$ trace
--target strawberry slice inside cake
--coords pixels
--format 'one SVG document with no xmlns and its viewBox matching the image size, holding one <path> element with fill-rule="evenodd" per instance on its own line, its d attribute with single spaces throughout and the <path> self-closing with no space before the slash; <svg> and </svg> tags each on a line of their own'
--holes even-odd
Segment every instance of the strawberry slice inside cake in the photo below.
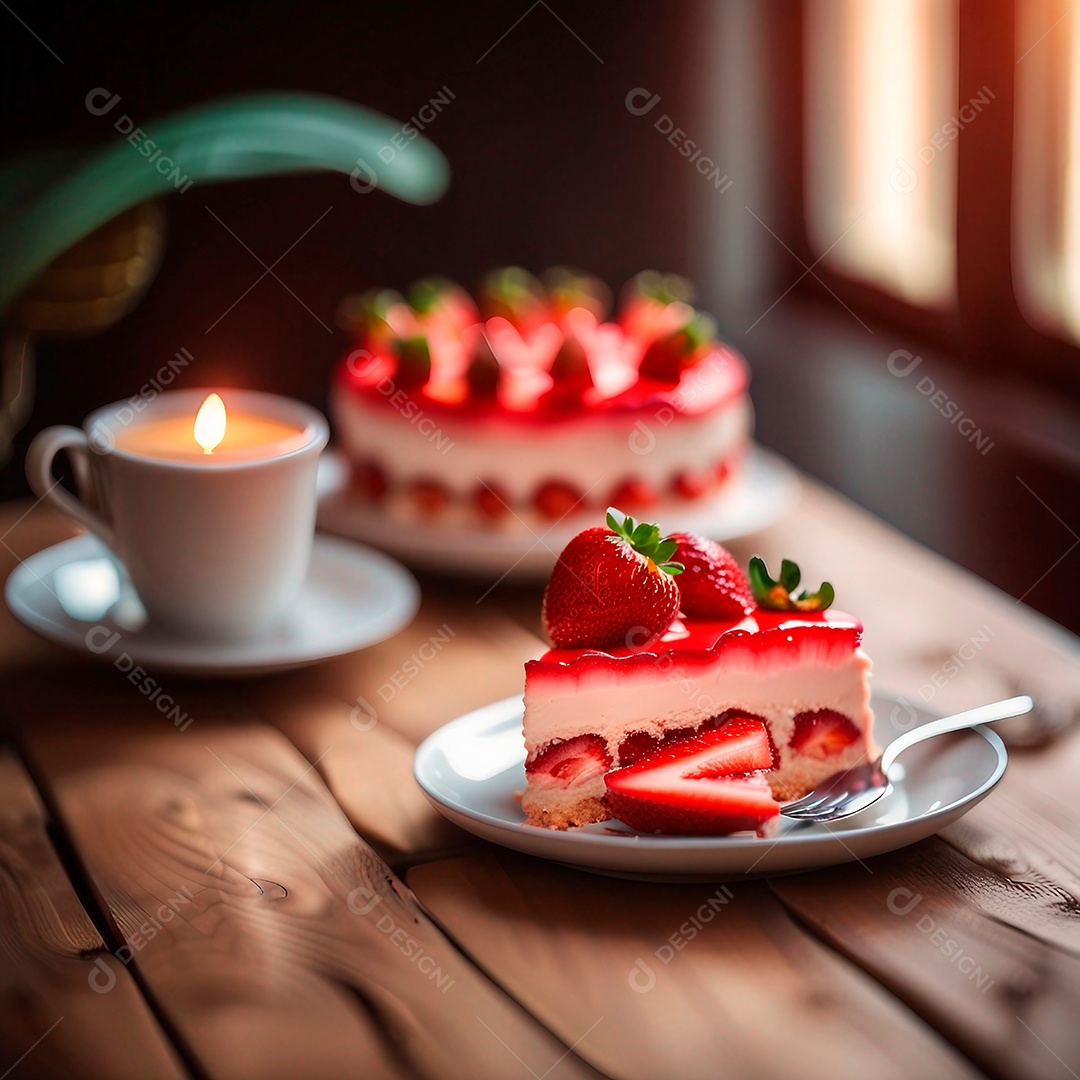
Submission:
<svg viewBox="0 0 1080 1080">
<path fill-rule="evenodd" d="M 748 829 L 766 833 L 782 801 L 798 798 L 835 773 L 875 757 L 868 678 L 871 662 L 861 648 L 862 625 L 855 617 L 828 609 L 832 587 L 795 595 L 799 569 L 785 559 L 779 581 L 772 580 L 761 560 L 752 560 L 749 582 L 723 548 L 697 537 L 662 541 L 655 526 L 641 526 L 611 511 L 607 530 L 587 530 L 568 545 L 569 558 L 555 567 L 544 602 L 545 620 L 554 648 L 526 664 L 524 729 L 527 786 L 521 801 L 529 823 L 560 829 L 616 818 L 640 831 L 721 834 Z M 686 576 L 689 605 L 681 598 L 682 578 L 703 560 L 716 559 L 715 571 Z M 710 598 L 704 585 L 712 581 L 726 596 Z M 692 617 L 686 607 L 713 617 Z M 579 620 L 586 640 L 574 634 Z M 560 602 L 564 587 L 570 604 Z"/>
<path fill-rule="evenodd" d="M 773 767 L 775 752 L 764 723 L 748 717 L 734 717 L 722 726 L 677 740 L 626 767 L 609 772 L 605 777 L 607 807 L 611 815 L 640 831 L 714 835 L 746 830 L 766 832 L 780 809 L 760 771 Z"/>
</svg>

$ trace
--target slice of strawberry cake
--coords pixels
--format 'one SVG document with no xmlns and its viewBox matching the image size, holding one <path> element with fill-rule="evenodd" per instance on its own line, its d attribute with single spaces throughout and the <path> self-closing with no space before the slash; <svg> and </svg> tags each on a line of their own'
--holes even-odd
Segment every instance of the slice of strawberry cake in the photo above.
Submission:
<svg viewBox="0 0 1080 1080">
<path fill-rule="evenodd" d="M 797 595 L 799 568 L 786 559 L 776 581 L 759 558 L 750 561 L 749 581 L 728 551 L 712 541 L 682 533 L 662 540 L 658 528 L 610 511 L 607 527 L 584 530 L 563 550 L 544 595 L 543 619 L 553 647 L 540 658 L 526 663 L 524 728 L 527 786 L 521 801 L 530 824 L 562 829 L 615 817 L 640 831 L 721 834 L 743 830 L 770 831 L 782 801 L 800 797 L 831 775 L 875 756 L 868 684 L 870 661 L 860 647 L 863 626 L 856 618 L 829 609 L 834 595 L 830 585 Z"/>
</svg>

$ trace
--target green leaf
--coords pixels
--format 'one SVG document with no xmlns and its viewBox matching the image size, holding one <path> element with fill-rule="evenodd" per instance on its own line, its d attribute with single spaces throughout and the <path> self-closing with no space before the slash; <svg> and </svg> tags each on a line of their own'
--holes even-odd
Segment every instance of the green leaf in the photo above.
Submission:
<svg viewBox="0 0 1080 1080">
<path fill-rule="evenodd" d="M 669 538 L 659 543 L 656 548 L 654 559 L 663 563 L 667 563 L 678 547 L 677 541 Z"/>
<path fill-rule="evenodd" d="M 697 311 L 683 329 L 693 348 L 695 349 L 713 340 L 717 327 L 716 321 L 706 314 Z"/>
<path fill-rule="evenodd" d="M 656 544 L 659 539 L 659 530 L 657 526 L 642 522 L 633 531 L 631 537 L 631 541 L 636 548 L 642 550 Z"/>
<path fill-rule="evenodd" d="M 786 559 L 782 560 L 780 575 L 780 584 L 790 593 L 794 591 L 799 584 L 801 578 L 801 574 L 798 566 L 793 561 Z"/>
<path fill-rule="evenodd" d="M 824 610 L 831 606 L 836 598 L 833 586 L 826 580 L 815 593 L 804 590 L 796 600 L 796 604 L 804 610 Z"/>
<path fill-rule="evenodd" d="M 677 549 L 677 541 L 671 538 L 662 538 L 659 527 L 655 523 L 637 522 L 629 515 L 624 515 L 614 506 L 608 508 L 606 515 L 607 524 L 617 536 L 630 545 L 634 551 L 656 563 L 660 569 L 673 574 L 681 573 L 684 568 L 682 563 L 668 561 Z"/>
<path fill-rule="evenodd" d="M 771 591 L 777 584 L 768 573 L 764 560 L 754 555 L 748 565 L 748 576 L 755 598 L 761 601 L 767 599 Z"/>
<path fill-rule="evenodd" d="M 447 292 L 454 288 L 454 283 L 447 278 L 436 276 L 430 276 L 414 282 L 408 289 L 408 302 L 417 313 L 426 314 L 432 311 Z"/>
<path fill-rule="evenodd" d="M 748 576 L 755 599 L 761 607 L 773 610 L 798 610 L 809 611 L 826 610 L 834 601 L 834 590 L 830 583 L 824 582 L 816 592 L 812 593 L 805 590 L 796 598 L 793 593 L 801 577 L 798 566 L 790 560 L 782 559 L 779 583 L 772 579 L 763 560 L 755 555 L 748 564 Z"/>
</svg>

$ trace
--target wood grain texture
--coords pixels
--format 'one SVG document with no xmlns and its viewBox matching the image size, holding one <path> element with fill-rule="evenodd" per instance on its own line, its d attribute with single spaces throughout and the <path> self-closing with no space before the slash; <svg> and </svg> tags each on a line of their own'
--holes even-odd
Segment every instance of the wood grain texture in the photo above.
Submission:
<svg viewBox="0 0 1080 1080">
<path fill-rule="evenodd" d="M 388 854 L 412 854 L 441 850 L 467 842 L 469 835 L 452 825 L 432 808 L 412 776 L 414 744 L 366 711 L 310 686 L 300 693 L 278 686 L 260 693 L 254 704 L 260 715 L 283 732 L 309 761 L 316 761 L 319 774 L 357 831 L 369 842 Z"/>
<path fill-rule="evenodd" d="M 357 830 L 390 856 L 440 852 L 470 842 L 468 835 L 445 821 L 429 804 L 412 777 L 412 759 L 416 744 L 438 727 L 479 706 L 521 691 L 524 661 L 544 650 L 543 642 L 498 612 L 493 603 L 476 604 L 477 589 L 443 584 L 442 591 L 428 594 L 418 618 L 398 635 L 363 652 L 315 668 L 247 686 L 240 691 L 251 707 L 286 734 L 316 768 Z"/>
<path fill-rule="evenodd" d="M 529 1071 L 472 1018 L 482 1016 L 528 1061 L 555 1061 L 567 1050 L 465 960 L 424 916 L 411 894 L 357 836 L 313 769 L 277 731 L 259 722 L 239 722 L 215 712 L 213 700 L 184 702 L 198 721 L 182 733 L 169 729 L 149 706 L 125 699 L 97 702 L 91 715 L 58 717 L 26 729 L 27 751 L 47 784 L 117 936 L 133 951 L 132 963 L 200 1066 L 212 1077 L 380 1076 L 467 1077 L 528 1077 Z M 571 1053 L 552 1077 L 594 1075 Z"/>
<path fill-rule="evenodd" d="M 967 1063 L 896 1004 L 888 993 L 793 924 L 763 883 L 739 882 L 724 886 L 658 886 L 590 876 L 504 852 L 414 866 L 407 879 L 421 901 L 448 933 L 497 981 L 568 1044 L 578 1040 L 575 1051 L 612 1077 L 628 1080 L 659 1077 L 761 1077 L 842 1078 L 957 1077 L 974 1075 Z"/>
<path fill-rule="evenodd" d="M 475 708 L 522 691 L 524 661 L 541 653 L 547 646 L 500 612 L 490 600 L 476 604 L 482 586 L 442 583 L 440 590 L 425 593 L 424 606 L 413 623 L 399 634 L 368 649 L 291 676 L 286 682 L 300 691 L 313 690 L 336 697 L 368 712 L 416 745 L 443 724 Z"/>
<path fill-rule="evenodd" d="M 910 848 L 869 862 L 872 876 L 856 865 L 769 882 L 786 906 L 831 944 L 865 968 L 992 1076 L 1066 1080 L 1080 1061 L 1080 953 L 1049 938 L 1031 933 L 1031 924 L 1046 933 L 1045 904 L 1018 905 L 1013 885 L 985 866 L 971 862 L 937 837 Z M 1058 921 L 1063 930 L 1076 921 L 1076 901 L 1059 909 Z"/>
<path fill-rule="evenodd" d="M 178 1079 L 188 1075 L 136 986 L 129 971 L 117 963 L 111 976 L 97 965 L 109 962 L 105 943 L 82 906 L 47 836 L 45 811 L 22 766 L 9 751 L 0 749 L 0 1034 L 0 1074 L 16 1077 L 71 1077 L 76 1061 L 80 1077 Z"/>
<path fill-rule="evenodd" d="M 1013 751 L 1006 774 L 993 795 L 941 834 L 944 840 L 987 874 L 963 878 L 962 898 L 992 916 L 1050 944 L 1080 954 L 1080 786 L 1080 731 L 1038 751 Z"/>
</svg>

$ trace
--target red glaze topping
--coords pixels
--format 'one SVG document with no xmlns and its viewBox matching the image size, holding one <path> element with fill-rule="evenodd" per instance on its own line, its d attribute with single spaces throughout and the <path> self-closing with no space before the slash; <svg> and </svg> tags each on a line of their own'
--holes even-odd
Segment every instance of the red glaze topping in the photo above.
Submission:
<svg viewBox="0 0 1080 1080">
<path fill-rule="evenodd" d="M 357 298 L 349 319 L 357 338 L 335 376 L 340 384 L 370 402 L 386 402 L 400 409 L 403 394 L 427 411 L 494 420 L 531 421 L 546 425 L 597 415 L 654 415 L 663 408 L 687 415 L 705 414 L 746 393 L 749 373 L 740 354 L 712 338 L 713 323 L 671 292 L 649 293 L 637 278 L 614 321 L 601 322 L 606 306 L 599 283 L 585 276 L 559 276 L 546 287 L 517 267 L 489 274 L 481 298 L 482 316 L 460 287 L 435 278 L 414 286 L 407 304 L 402 296 L 382 289 Z M 678 344 L 676 363 L 659 365 L 644 362 L 656 353 L 660 341 Z"/>
<path fill-rule="evenodd" d="M 757 608 L 745 620 L 722 622 L 697 620 L 675 621 L 667 633 L 657 644 L 647 648 L 589 649 L 550 649 L 538 659 L 525 662 L 527 678 L 573 678 L 606 669 L 627 677 L 637 671 L 652 670 L 665 659 L 678 664 L 690 673 L 696 668 L 709 667 L 721 657 L 763 659 L 771 655 L 798 655 L 803 648 L 814 648 L 841 661 L 861 644 L 863 625 L 856 617 L 833 609 L 811 612 L 774 611 Z"/>
<path fill-rule="evenodd" d="M 577 419 L 584 415 L 654 415 L 665 406 L 683 415 L 703 415 L 744 395 L 750 379 L 743 358 L 733 350 L 723 345 L 685 373 L 677 387 L 641 378 L 626 387 L 636 376 L 634 368 L 617 355 L 590 359 L 590 363 L 609 387 L 620 382 L 627 388 L 607 395 L 599 386 L 583 391 L 580 396 L 560 396 L 558 408 L 553 408 L 545 395 L 552 387 L 552 381 L 540 365 L 521 364 L 507 367 L 502 374 L 511 391 L 492 400 L 469 393 L 464 372 L 434 379 L 425 385 L 402 387 L 395 378 L 396 366 L 392 358 L 377 354 L 361 365 L 346 358 L 338 367 L 336 382 L 370 402 L 388 402 L 399 408 L 400 400 L 393 402 L 394 394 L 406 394 L 434 414 L 468 415 L 471 419 L 511 419 L 514 423 L 535 422 L 546 425 Z"/>
</svg>

